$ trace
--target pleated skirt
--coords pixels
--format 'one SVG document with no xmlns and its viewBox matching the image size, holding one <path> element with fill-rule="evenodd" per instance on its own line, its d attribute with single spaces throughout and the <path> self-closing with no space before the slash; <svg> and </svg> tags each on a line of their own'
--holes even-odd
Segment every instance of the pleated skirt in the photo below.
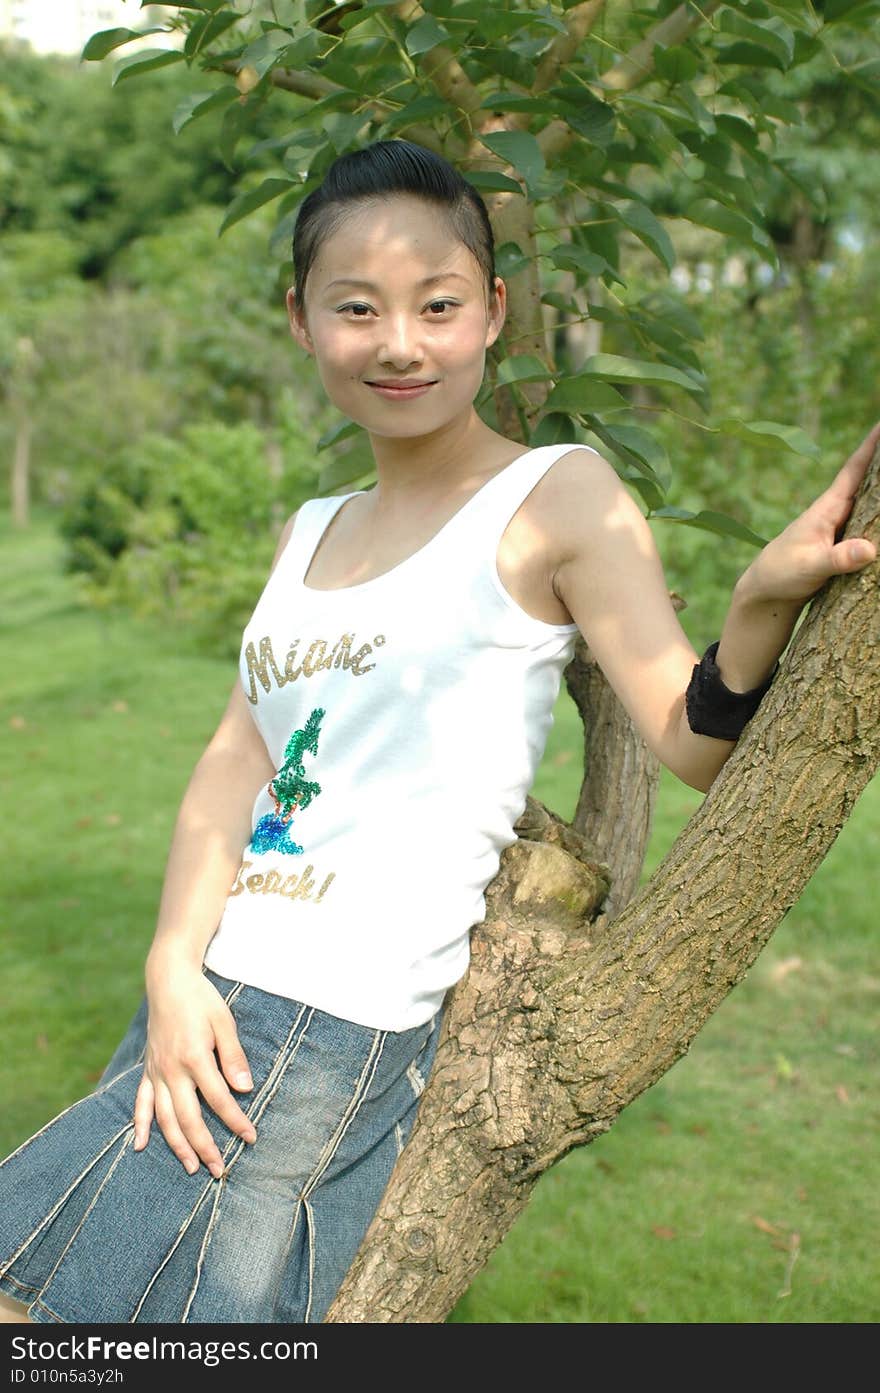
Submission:
<svg viewBox="0 0 880 1393">
<path fill-rule="evenodd" d="M 0 1292 L 26 1304 L 33 1322 L 87 1323 L 321 1322 L 350 1266 L 412 1128 L 439 1039 L 442 1010 L 424 1024 L 399 1033 L 358 1025 L 299 1002 L 202 970 L 228 1003 L 252 1074 L 253 1089 L 232 1094 L 254 1123 L 258 1138 L 250 1145 L 230 1131 L 202 1099 L 202 1114 L 223 1156 L 224 1174 L 216 1180 L 204 1165 L 191 1177 L 169 1147 L 154 1119 L 146 1148 L 133 1151 L 135 1096 L 143 1071 L 147 1016 L 145 997 L 94 1092 L 62 1111 L 0 1164 Z"/>
</svg>

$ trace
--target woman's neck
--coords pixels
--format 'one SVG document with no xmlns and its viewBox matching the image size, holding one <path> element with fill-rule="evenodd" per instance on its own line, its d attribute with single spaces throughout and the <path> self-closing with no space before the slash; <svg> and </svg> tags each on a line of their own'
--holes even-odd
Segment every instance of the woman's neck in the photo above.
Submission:
<svg viewBox="0 0 880 1393">
<path fill-rule="evenodd" d="M 455 423 L 427 436 L 398 438 L 383 436 L 370 436 L 371 444 L 376 462 L 377 482 L 372 502 L 388 514 L 392 514 L 414 503 L 425 505 L 469 491 L 477 482 L 501 468 L 525 448 L 488 428 L 474 412 L 473 418 L 463 423 Z"/>
</svg>

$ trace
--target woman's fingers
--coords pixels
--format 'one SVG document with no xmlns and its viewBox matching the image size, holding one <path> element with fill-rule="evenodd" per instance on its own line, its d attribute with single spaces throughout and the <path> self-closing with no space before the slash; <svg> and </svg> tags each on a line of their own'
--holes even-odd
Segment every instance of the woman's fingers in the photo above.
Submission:
<svg viewBox="0 0 880 1393">
<path fill-rule="evenodd" d="M 154 1091 L 152 1082 L 145 1071 L 136 1094 L 134 1110 L 134 1117 L 135 1135 L 133 1144 L 134 1150 L 140 1150 L 146 1146 L 154 1113 Z"/>
<path fill-rule="evenodd" d="M 230 1092 L 212 1057 L 210 1061 L 197 1070 L 193 1071 L 196 1085 L 205 1101 L 230 1130 L 251 1143 L 256 1139 L 255 1127 Z M 187 1135 L 192 1139 L 192 1134 L 187 1131 Z"/>
<path fill-rule="evenodd" d="M 194 1088 L 182 1078 L 176 1081 L 173 1097 L 170 1087 L 162 1081 L 157 1082 L 155 1090 L 155 1109 L 157 1121 L 168 1145 L 190 1174 L 195 1174 L 201 1160 L 216 1178 L 222 1174 L 224 1166 L 220 1150 L 204 1122 Z"/>
<path fill-rule="evenodd" d="M 249 1092 L 254 1087 L 247 1059 L 240 1043 L 233 1015 L 227 1008 L 225 1013 L 219 1013 L 212 1021 L 215 1038 L 215 1046 L 221 1070 L 226 1080 L 236 1088 Z"/>
</svg>

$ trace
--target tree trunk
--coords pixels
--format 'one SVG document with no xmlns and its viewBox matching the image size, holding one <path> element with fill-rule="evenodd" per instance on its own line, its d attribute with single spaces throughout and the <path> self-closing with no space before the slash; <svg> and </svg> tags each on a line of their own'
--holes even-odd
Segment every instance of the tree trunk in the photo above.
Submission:
<svg viewBox="0 0 880 1393">
<path fill-rule="evenodd" d="M 531 800 L 487 894 L 487 920 L 472 931 L 470 969 L 450 993 L 438 1050 L 414 1128 L 357 1257 L 328 1313 L 327 1322 L 442 1322 L 522 1210 L 539 1175 L 569 1151 L 605 1132 L 626 1105 L 657 1080 L 687 1049 L 699 1029 L 743 975 L 823 859 L 880 761 L 880 648 L 877 644 L 877 563 L 855 574 L 835 577 L 813 599 L 787 650 L 774 683 L 700 806 L 645 888 L 615 915 L 605 912 L 607 875 L 579 832 Z M 845 535 L 864 535 L 880 543 L 879 450 L 856 500 Z M 638 784 L 645 771 L 619 762 L 611 800 L 620 800 L 632 767 Z M 582 794 L 579 810 L 592 807 L 594 794 Z"/>
</svg>

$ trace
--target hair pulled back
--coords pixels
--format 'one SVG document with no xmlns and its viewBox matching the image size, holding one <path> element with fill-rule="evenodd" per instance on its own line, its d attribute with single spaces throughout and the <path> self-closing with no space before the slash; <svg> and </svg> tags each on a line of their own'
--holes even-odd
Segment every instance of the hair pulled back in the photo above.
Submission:
<svg viewBox="0 0 880 1393">
<path fill-rule="evenodd" d="M 303 312 L 306 280 L 322 243 L 332 235 L 345 218 L 347 206 L 394 194 L 410 194 L 428 200 L 444 213 L 454 234 L 471 251 L 484 272 L 489 303 L 495 295 L 494 237 L 486 205 L 477 191 L 447 160 L 421 146 L 403 139 L 381 140 L 340 156 L 330 165 L 321 184 L 304 198 L 299 208 L 293 235 L 293 254 L 296 308 Z"/>
</svg>

